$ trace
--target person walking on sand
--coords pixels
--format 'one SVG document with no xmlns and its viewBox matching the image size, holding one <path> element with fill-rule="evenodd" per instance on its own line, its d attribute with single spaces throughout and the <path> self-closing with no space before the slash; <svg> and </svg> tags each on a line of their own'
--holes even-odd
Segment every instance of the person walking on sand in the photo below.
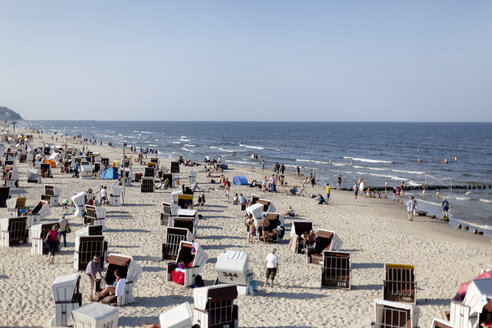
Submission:
<svg viewBox="0 0 492 328">
<path fill-rule="evenodd" d="M 442 206 L 443 216 L 447 217 L 448 215 L 449 207 L 449 203 L 446 198 L 444 198 L 441 205 Z"/>
<path fill-rule="evenodd" d="M 414 198 L 413 195 L 407 203 L 408 219 L 409 221 L 413 221 L 413 217 L 414 218 L 417 206 L 417 202 Z"/>
<path fill-rule="evenodd" d="M 63 247 L 66 247 L 66 245 L 67 221 L 63 215 L 59 220 L 58 223 L 59 229 L 59 233 L 60 237 L 63 237 Z"/>
<path fill-rule="evenodd" d="M 342 175 L 339 175 L 338 179 L 337 177 L 337 189 L 339 192 L 340 188 L 342 181 Z"/>
<path fill-rule="evenodd" d="M 57 248 L 58 250 L 59 240 L 59 236 L 58 232 L 59 228 L 58 224 L 54 224 L 51 229 L 48 233 L 46 238 L 45 239 L 49 249 L 48 258 L 46 262 L 50 264 L 54 264 L 54 259 Z"/>
<path fill-rule="evenodd" d="M 270 254 L 267 255 L 265 263 L 264 268 L 266 271 L 266 276 L 265 281 L 263 287 L 265 288 L 268 282 L 269 279 L 270 281 L 270 287 L 273 288 L 274 280 L 275 277 L 278 272 L 278 257 L 276 254 L 276 248 L 273 248 Z"/>
</svg>

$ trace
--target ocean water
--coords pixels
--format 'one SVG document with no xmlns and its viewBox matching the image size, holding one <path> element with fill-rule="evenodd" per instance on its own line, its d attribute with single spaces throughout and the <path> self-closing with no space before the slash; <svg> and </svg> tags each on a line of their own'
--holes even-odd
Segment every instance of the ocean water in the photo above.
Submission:
<svg viewBox="0 0 492 328">
<path fill-rule="evenodd" d="M 130 145 L 157 148 L 161 156 L 172 158 L 182 155 L 186 159 L 203 161 L 208 154 L 212 159 L 222 155 L 222 162 L 238 165 L 259 167 L 261 160 L 265 160 L 267 169 L 271 169 L 274 162 L 284 163 L 288 170 L 295 170 L 296 165 L 301 166 L 303 173 L 308 174 L 313 169 L 322 183 L 328 182 L 336 186 L 336 177 L 341 173 L 343 177 L 342 187 L 351 187 L 358 178 L 364 178 L 367 186 L 384 186 L 386 181 L 391 186 L 398 186 L 403 180 L 408 186 L 433 185 L 449 185 L 492 184 L 492 123 L 367 123 L 335 122 L 125 122 L 103 121 L 25 121 L 21 125 L 64 135 L 80 135 L 106 142 L 112 141 L 116 147 L 126 141 Z M 481 190 L 441 190 L 441 198 L 436 200 L 435 191 L 428 191 L 424 197 L 420 192 L 413 192 L 417 199 L 419 208 L 441 216 L 440 205 L 443 196 L 448 199 L 451 207 L 450 214 L 453 224 L 464 223 L 485 231 L 485 235 L 492 236 L 492 189 Z M 259 160 L 255 163 L 251 154 L 258 154 Z M 442 164 L 443 158 L 448 158 L 449 164 Z M 416 163 L 419 156 L 422 164 Z M 237 156 L 230 156 L 235 151 Z"/>
</svg>

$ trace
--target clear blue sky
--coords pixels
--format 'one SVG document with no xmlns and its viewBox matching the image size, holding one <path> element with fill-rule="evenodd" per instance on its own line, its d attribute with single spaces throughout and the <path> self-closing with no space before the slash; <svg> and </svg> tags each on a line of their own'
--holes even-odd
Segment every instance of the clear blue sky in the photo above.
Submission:
<svg viewBox="0 0 492 328">
<path fill-rule="evenodd" d="M 492 121 L 492 1 L 242 1 L 32 1 L 0 0 L 0 104 L 17 111 L 27 119 L 166 120 L 291 120 L 356 121 Z"/>
</svg>

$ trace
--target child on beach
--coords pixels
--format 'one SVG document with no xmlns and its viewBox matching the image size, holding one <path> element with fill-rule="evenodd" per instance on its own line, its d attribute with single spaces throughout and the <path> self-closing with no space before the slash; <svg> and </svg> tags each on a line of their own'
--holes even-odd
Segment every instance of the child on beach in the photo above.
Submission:
<svg viewBox="0 0 492 328">
<path fill-rule="evenodd" d="M 252 218 L 251 217 L 248 221 L 248 229 L 249 227 L 248 234 L 248 239 L 247 239 L 249 243 L 254 243 L 254 238 L 256 235 L 256 228 L 254 223 L 254 219 Z"/>
<path fill-rule="evenodd" d="M 356 203 L 358 194 L 359 188 L 359 187 L 358 183 L 355 183 L 353 187 L 354 196 L 354 200 Z"/>
<path fill-rule="evenodd" d="M 326 194 L 327 196 L 326 199 L 327 204 L 330 198 L 331 188 L 328 182 L 326 185 Z"/>
</svg>

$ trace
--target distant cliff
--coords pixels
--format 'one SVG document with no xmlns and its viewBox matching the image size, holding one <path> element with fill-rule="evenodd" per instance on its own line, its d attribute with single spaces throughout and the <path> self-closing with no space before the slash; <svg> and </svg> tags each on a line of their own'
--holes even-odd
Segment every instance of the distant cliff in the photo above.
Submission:
<svg viewBox="0 0 492 328">
<path fill-rule="evenodd" d="M 22 117 L 17 113 L 10 109 L 9 108 L 0 106 L 0 120 L 22 120 Z"/>
</svg>

